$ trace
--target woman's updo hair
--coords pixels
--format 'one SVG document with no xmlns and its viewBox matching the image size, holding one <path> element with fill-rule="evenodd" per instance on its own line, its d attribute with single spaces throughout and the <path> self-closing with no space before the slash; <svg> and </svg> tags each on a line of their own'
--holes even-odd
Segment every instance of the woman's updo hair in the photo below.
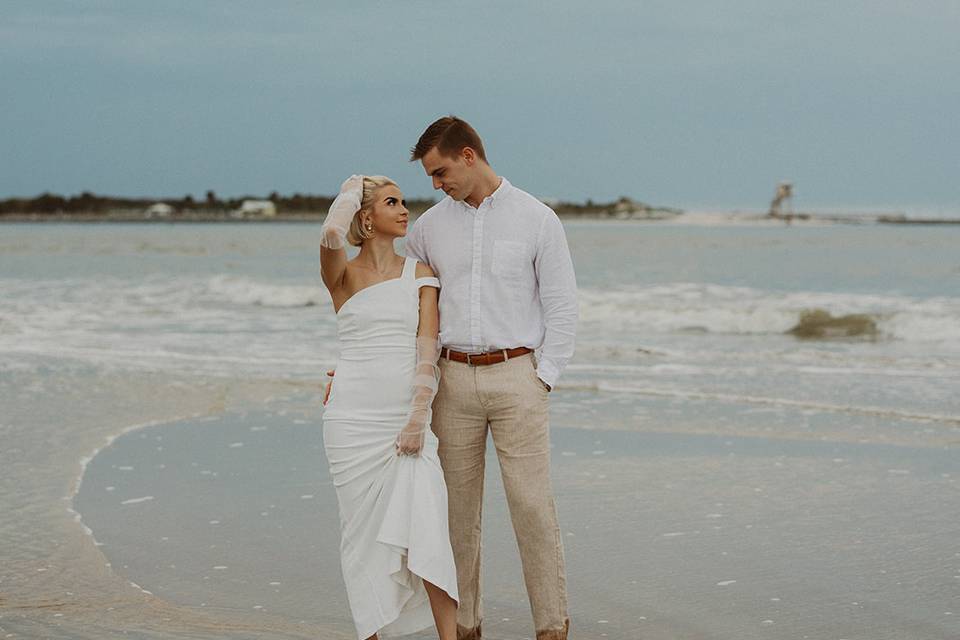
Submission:
<svg viewBox="0 0 960 640">
<path fill-rule="evenodd" d="M 365 229 L 362 223 L 361 213 L 372 209 L 375 204 L 375 196 L 377 191 L 384 186 L 397 186 L 395 182 L 389 178 L 384 176 L 365 176 L 363 178 L 363 193 L 361 203 L 361 209 L 355 214 L 347 233 L 347 241 L 354 246 L 360 246 L 364 241 L 373 235 Z"/>
</svg>

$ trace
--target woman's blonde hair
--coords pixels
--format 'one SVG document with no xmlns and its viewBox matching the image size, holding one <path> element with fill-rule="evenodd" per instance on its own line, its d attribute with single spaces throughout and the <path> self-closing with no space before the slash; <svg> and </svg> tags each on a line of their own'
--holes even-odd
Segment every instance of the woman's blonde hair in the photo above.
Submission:
<svg viewBox="0 0 960 640">
<path fill-rule="evenodd" d="M 375 204 L 375 196 L 377 191 L 384 186 L 397 186 L 395 182 L 389 178 L 384 176 L 363 176 L 363 192 L 361 204 L 361 209 L 355 214 L 347 233 L 347 241 L 354 246 L 362 245 L 363 241 L 372 237 L 372 233 L 367 231 L 363 226 L 361 213 L 371 210 Z"/>
</svg>

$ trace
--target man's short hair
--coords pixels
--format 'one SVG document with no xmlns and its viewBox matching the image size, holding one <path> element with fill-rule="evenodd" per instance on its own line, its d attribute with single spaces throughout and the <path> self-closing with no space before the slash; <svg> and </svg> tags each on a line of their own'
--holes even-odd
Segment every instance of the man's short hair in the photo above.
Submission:
<svg viewBox="0 0 960 640">
<path fill-rule="evenodd" d="M 477 132 L 465 121 L 454 116 L 450 115 L 441 118 L 430 124 L 420 137 L 417 143 L 411 150 L 410 162 L 422 159 L 432 148 L 437 148 L 441 155 L 448 157 L 455 157 L 466 147 L 470 147 L 475 151 L 479 158 L 486 162 L 486 157 L 482 142 Z"/>
</svg>

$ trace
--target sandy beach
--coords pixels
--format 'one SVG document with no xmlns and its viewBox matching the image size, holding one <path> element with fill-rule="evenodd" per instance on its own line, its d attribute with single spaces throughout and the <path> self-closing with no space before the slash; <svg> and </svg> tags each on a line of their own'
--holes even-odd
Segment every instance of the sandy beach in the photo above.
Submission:
<svg viewBox="0 0 960 640">
<path fill-rule="evenodd" d="M 338 570 L 336 505 L 320 442 L 317 395 L 302 386 L 231 381 L 161 380 L 152 375 L 101 380 L 99 394 L 71 398 L 68 386 L 52 381 L 20 405 L 34 410 L 11 421 L 25 429 L 70 414 L 72 429 L 30 449 L 4 450 L 4 501 L 19 493 L 16 526 L 5 527 L 3 597 L 0 627 L 9 637 L 92 638 L 96 637 L 351 638 L 353 633 Z M 960 583 L 956 539 L 957 429 L 933 429 L 911 446 L 850 438 L 771 438 L 719 430 L 713 434 L 647 428 L 631 431 L 575 427 L 560 414 L 554 432 L 554 474 L 568 558 L 572 617 L 579 637 L 638 638 L 945 638 L 958 633 Z M 488 635 L 493 638 L 518 639 L 531 637 L 516 549 L 496 472 L 488 477 L 484 561 Z M 123 406 L 143 385 L 152 387 L 150 406 Z M 89 462 L 70 452 L 100 450 Z M 83 482 L 73 500 L 76 478 L 87 461 Z M 101 421 L 102 407 L 110 407 L 111 422 Z"/>
</svg>

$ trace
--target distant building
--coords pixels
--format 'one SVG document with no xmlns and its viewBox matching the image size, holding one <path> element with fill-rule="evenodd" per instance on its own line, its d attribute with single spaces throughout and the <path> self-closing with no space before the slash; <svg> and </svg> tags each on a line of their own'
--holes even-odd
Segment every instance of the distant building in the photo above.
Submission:
<svg viewBox="0 0 960 640">
<path fill-rule="evenodd" d="M 646 205 L 634 201 L 625 196 L 618 199 L 614 205 L 612 213 L 615 217 L 624 218 L 631 217 L 639 213 L 644 213 L 649 209 Z"/>
<path fill-rule="evenodd" d="M 175 211 L 174 207 L 168 204 L 161 202 L 151 204 L 144 212 L 144 216 L 147 218 L 155 218 L 153 217 L 165 218 L 171 216 Z"/>
<path fill-rule="evenodd" d="M 276 206 L 272 201 L 266 200 L 244 200 L 237 212 L 241 217 L 252 216 L 272 217 L 276 215 Z"/>
</svg>

